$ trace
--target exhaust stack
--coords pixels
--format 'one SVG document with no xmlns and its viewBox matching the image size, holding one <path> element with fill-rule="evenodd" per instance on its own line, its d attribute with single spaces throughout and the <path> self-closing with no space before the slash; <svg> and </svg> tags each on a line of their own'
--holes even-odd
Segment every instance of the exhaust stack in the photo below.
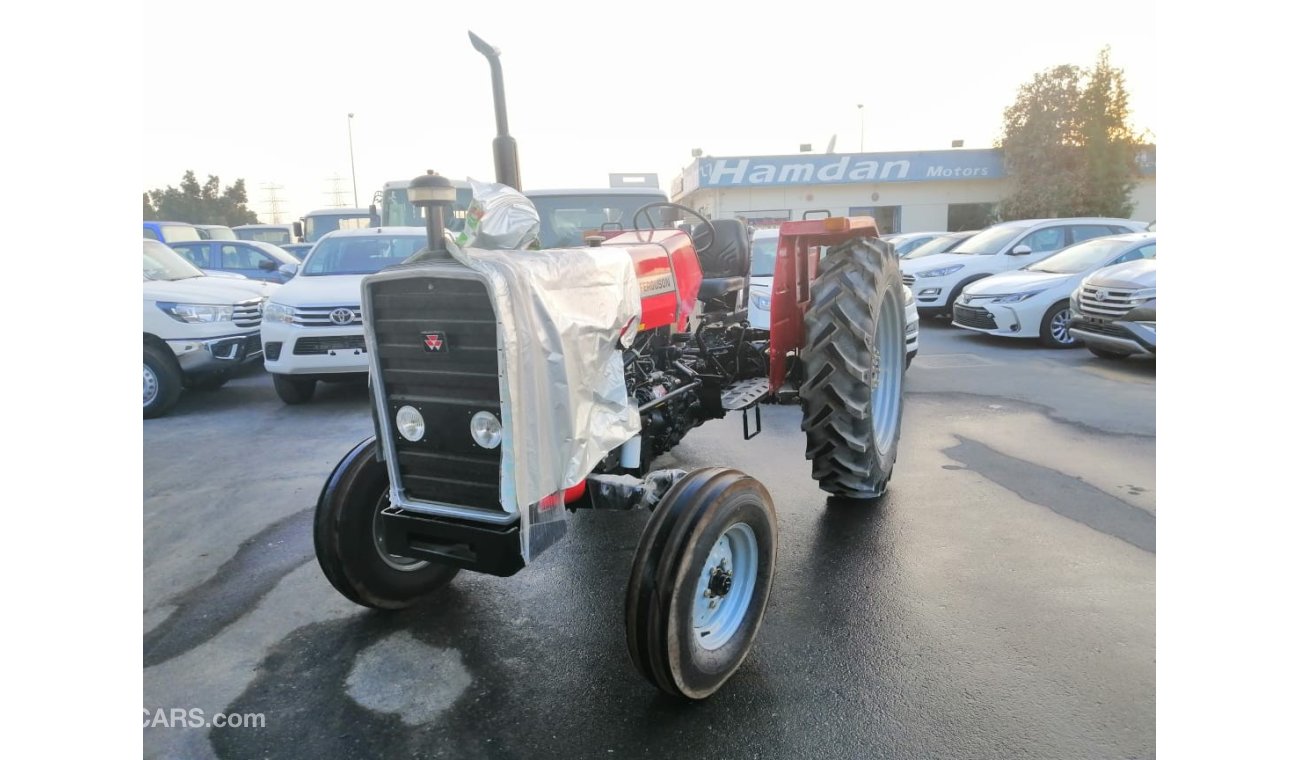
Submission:
<svg viewBox="0 0 1300 760">
<path fill-rule="evenodd" d="M 500 51 L 470 31 L 469 36 L 475 49 L 486 57 L 490 65 L 497 132 L 497 136 L 493 139 L 493 152 L 497 182 L 521 191 L 520 173 L 516 141 L 509 135 L 508 128 L 502 71 L 499 59 Z"/>
</svg>

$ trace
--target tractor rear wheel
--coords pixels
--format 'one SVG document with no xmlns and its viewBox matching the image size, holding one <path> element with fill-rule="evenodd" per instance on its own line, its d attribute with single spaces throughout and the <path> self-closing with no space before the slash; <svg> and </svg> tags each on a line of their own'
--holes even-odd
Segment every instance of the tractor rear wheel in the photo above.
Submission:
<svg viewBox="0 0 1300 760">
<path fill-rule="evenodd" d="M 347 598 L 360 605 L 381 609 L 402 609 L 448 584 L 459 572 L 459 568 L 389 554 L 385 549 L 379 514 L 389 503 L 389 479 L 386 465 L 376 457 L 377 443 L 373 437 L 358 445 L 337 465 L 322 490 L 315 513 L 314 542 L 318 562 L 330 583 Z"/>
<path fill-rule="evenodd" d="M 739 668 L 752 646 L 768 601 L 776 555 L 776 521 L 774 505 L 766 489 L 757 480 L 734 469 L 708 468 L 691 472 L 675 484 L 657 506 L 640 539 L 628 584 L 625 611 L 628 652 L 643 677 L 668 694 L 689 699 L 704 699 L 719 689 Z"/>
<path fill-rule="evenodd" d="M 890 244 L 874 239 L 859 238 L 831 248 L 819 265 L 819 274 L 811 287 L 811 302 L 804 317 L 805 340 L 801 355 L 804 379 L 799 392 L 807 438 L 806 458 L 812 461 L 812 474 L 823 490 L 838 496 L 856 499 L 876 498 L 885 492 L 895 462 L 901 427 L 903 374 L 906 364 L 904 293 L 898 262 Z"/>
</svg>

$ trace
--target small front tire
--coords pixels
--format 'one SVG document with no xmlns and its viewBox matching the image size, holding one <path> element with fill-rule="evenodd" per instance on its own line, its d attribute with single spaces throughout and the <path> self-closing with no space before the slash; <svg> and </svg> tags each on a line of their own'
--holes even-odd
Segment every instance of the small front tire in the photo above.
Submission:
<svg viewBox="0 0 1300 760">
<path fill-rule="evenodd" d="M 388 554 L 384 549 L 379 514 L 389 505 L 389 479 L 386 465 L 378 460 L 376 439 L 372 437 L 357 445 L 336 467 L 323 488 L 316 509 L 314 527 L 314 544 L 318 562 L 327 579 L 343 595 L 357 604 L 378 609 L 403 609 L 447 585 L 459 573 L 459 568 Z"/>
<path fill-rule="evenodd" d="M 272 374 L 275 391 L 284 403 L 294 405 L 309 402 L 314 395 L 317 380 L 310 378 L 304 378 L 281 374 Z"/>
<path fill-rule="evenodd" d="M 771 497 L 759 481 L 734 469 L 708 468 L 691 472 L 673 486 L 657 506 L 641 537 L 628 583 L 625 612 L 628 651 L 636 667 L 645 678 L 667 694 L 697 701 L 715 693 L 739 668 L 753 644 L 768 601 L 776 557 L 776 517 Z"/>
</svg>

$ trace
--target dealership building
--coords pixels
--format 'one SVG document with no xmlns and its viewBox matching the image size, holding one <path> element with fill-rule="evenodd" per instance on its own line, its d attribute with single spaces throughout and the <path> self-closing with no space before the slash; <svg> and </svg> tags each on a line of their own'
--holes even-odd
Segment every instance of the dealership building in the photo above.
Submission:
<svg viewBox="0 0 1300 760">
<path fill-rule="evenodd" d="M 907 152 L 725 157 L 699 156 L 674 179 L 671 190 L 672 201 L 691 207 L 710 218 L 740 218 L 755 226 L 771 226 L 787 220 L 804 218 L 805 212 L 827 211 L 832 215 L 864 215 L 876 217 L 881 233 L 973 229 L 988 226 L 998 202 L 1009 192 L 1010 182 L 1004 171 L 1002 152 L 996 149 L 956 149 Z M 1132 195 L 1134 220 L 1156 220 L 1155 146 L 1144 147 L 1138 154 L 1140 177 Z"/>
</svg>

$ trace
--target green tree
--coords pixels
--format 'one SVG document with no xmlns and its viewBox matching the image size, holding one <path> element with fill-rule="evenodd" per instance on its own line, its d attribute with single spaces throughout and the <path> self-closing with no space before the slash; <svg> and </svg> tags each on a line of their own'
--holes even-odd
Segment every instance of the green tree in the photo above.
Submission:
<svg viewBox="0 0 1300 760">
<path fill-rule="evenodd" d="M 1109 47 L 1101 51 L 1094 67 L 1088 71 L 1072 65 L 1057 66 L 1035 75 L 1032 81 L 1020 87 L 1016 101 L 1004 111 L 1004 130 L 999 143 L 1012 190 L 1000 205 L 1000 216 L 1004 220 L 1043 217 L 1100 216 L 1128 217 L 1132 211 L 1131 193 L 1135 185 L 1137 140 L 1129 123 L 1128 96 L 1122 71 L 1110 65 Z"/>
<path fill-rule="evenodd" d="M 187 222 L 195 224 L 218 224 L 230 226 L 258 223 L 257 214 L 247 207 L 248 200 L 243 178 L 222 190 L 218 176 L 209 174 L 205 183 L 200 185 L 194 172 L 190 170 L 183 175 L 179 188 L 170 186 L 145 193 L 144 212 L 146 220 L 155 219 Z"/>
</svg>

